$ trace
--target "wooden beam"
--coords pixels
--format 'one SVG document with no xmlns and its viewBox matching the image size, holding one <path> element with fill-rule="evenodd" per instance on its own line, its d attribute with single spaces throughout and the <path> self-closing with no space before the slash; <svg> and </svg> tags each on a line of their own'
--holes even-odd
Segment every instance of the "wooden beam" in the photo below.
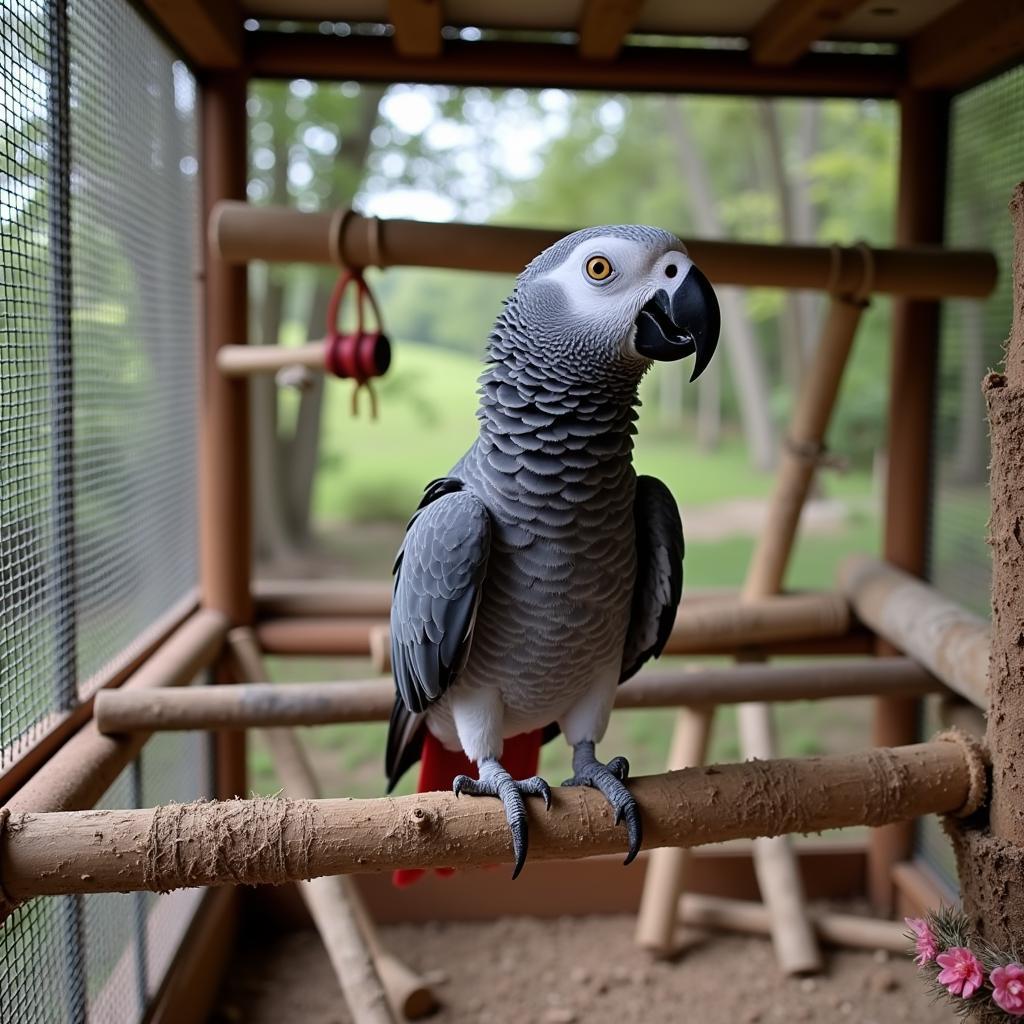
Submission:
<svg viewBox="0 0 1024 1024">
<path fill-rule="evenodd" d="M 173 41 L 196 67 L 204 69 L 226 69 L 239 67 L 242 60 L 243 16 L 236 0 L 143 0 L 144 6 Z"/>
<path fill-rule="evenodd" d="M 236 200 L 218 203 L 207 222 L 211 242 L 219 258 L 232 264 L 258 260 L 368 266 L 376 262 L 375 245 L 384 254 L 388 266 L 416 266 L 518 274 L 536 255 L 575 228 L 550 229 L 450 222 L 434 223 L 400 219 L 374 220 L 344 210 L 304 212 L 280 206 L 260 207 Z M 936 245 L 870 249 L 857 246 L 793 245 L 740 242 L 682 237 L 692 259 L 716 285 L 731 284 L 758 287 L 805 288 L 843 295 L 892 293 L 926 298 L 987 297 L 995 286 L 999 268 L 991 251 L 948 250 Z M 220 340 L 223 345 L 242 340 L 237 334 Z"/>
<path fill-rule="evenodd" d="M 34 776 L 5 803 L 12 812 L 23 810 L 76 810 L 92 807 L 121 772 L 138 755 L 149 736 L 143 731 L 126 736 L 108 737 L 99 732 L 94 721 L 90 721 L 64 744 Z M 219 655 L 228 626 L 225 616 L 210 610 L 198 612 L 181 625 L 122 686 L 127 691 L 187 685 Z"/>
<path fill-rule="evenodd" d="M 144 809 L 10 815 L 0 846 L 0 915 L 7 916 L 19 902 L 38 896 L 82 892 L 169 891 L 175 888 L 230 884 L 273 884 L 328 875 L 388 871 L 400 868 L 458 867 L 511 862 L 512 850 L 505 812 L 497 800 L 460 799 L 449 791 L 393 798 L 302 800 L 258 797 L 246 800 L 202 801 Z M 646 847 L 696 846 L 736 839 L 863 825 L 874 826 L 933 813 L 972 813 L 986 799 L 986 775 L 981 751 L 960 738 L 942 738 L 929 743 L 843 755 L 715 765 L 630 780 L 630 789 L 644 813 Z M 530 860 L 571 859 L 626 850 L 626 835 L 604 796 L 591 788 L 553 788 L 550 812 L 531 807 Z"/>
<path fill-rule="evenodd" d="M 886 561 L 916 576 L 924 576 L 928 567 L 932 500 L 932 445 L 938 369 L 939 303 L 918 297 L 897 299 L 892 309 L 889 383 L 888 448 L 883 551 Z M 906 90 L 900 96 L 899 181 L 895 240 L 905 246 L 934 246 L 943 241 L 949 100 L 943 95 Z M 876 911 L 889 912 L 893 903 L 892 866 L 912 856 L 914 839 L 912 826 L 900 824 L 872 832 L 869 844 L 869 889 Z M 915 699 L 895 698 L 876 701 L 872 737 L 878 747 L 913 742 L 918 736 L 921 704 Z M 890 654 L 899 649 L 882 643 L 877 653 Z"/>
<path fill-rule="evenodd" d="M 183 690 L 123 690 L 100 693 L 95 704 L 96 727 L 106 735 L 124 732 L 261 728 L 388 720 L 395 697 L 395 686 L 389 678 L 332 682 L 248 683 L 194 687 Z M 787 701 L 875 695 L 920 695 L 941 690 L 941 684 L 909 658 L 870 658 L 783 665 L 748 664 L 679 670 L 648 669 L 619 688 L 616 694 L 616 708 L 705 707 L 749 701 Z"/>
<path fill-rule="evenodd" d="M 442 52 L 441 30 L 443 19 L 441 0 L 389 0 L 389 19 L 394 28 L 394 48 L 401 57 L 422 58 L 437 58 Z"/>
<path fill-rule="evenodd" d="M 808 54 L 787 68 L 755 65 L 747 52 L 638 46 L 624 47 L 614 61 L 589 61 L 567 44 L 494 41 L 471 42 L 456 40 L 446 42 L 442 56 L 430 58 L 400 56 L 388 39 L 353 36 L 343 39 L 310 33 L 245 32 L 246 60 L 254 77 L 277 78 L 307 77 L 317 79 L 511 87 L 734 94 L 891 98 L 904 82 L 902 58 L 891 55 L 836 54 Z"/>
<path fill-rule="evenodd" d="M 612 60 L 619 54 L 625 37 L 631 30 L 644 0 L 585 0 L 579 28 L 579 53 L 583 58 L 593 60 Z"/>
<path fill-rule="evenodd" d="M 771 66 L 778 66 L 791 64 L 806 53 L 814 42 L 828 36 L 843 19 L 864 3 L 864 0 L 776 0 L 755 28 L 750 44 L 751 52 L 756 63 Z"/>
<path fill-rule="evenodd" d="M 977 615 L 963 608 L 923 581 L 886 563 L 868 556 L 854 555 L 842 562 L 839 574 L 840 588 L 849 599 L 858 618 L 893 646 L 909 655 L 940 679 L 952 690 L 982 709 L 988 706 L 987 680 L 990 645 L 990 626 Z"/>
<path fill-rule="evenodd" d="M 917 89 L 961 89 L 1021 59 L 1024 54 L 1024 5 L 1018 0 L 963 0 L 926 27 L 911 40 L 909 47 L 909 75 L 911 84 Z"/>
</svg>

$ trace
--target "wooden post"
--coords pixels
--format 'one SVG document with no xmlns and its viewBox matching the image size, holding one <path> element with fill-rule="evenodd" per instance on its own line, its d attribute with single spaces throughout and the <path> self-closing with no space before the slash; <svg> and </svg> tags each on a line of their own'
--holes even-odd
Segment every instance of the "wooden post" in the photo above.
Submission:
<svg viewBox="0 0 1024 1024">
<path fill-rule="evenodd" d="M 353 1017 L 358 1024 L 390 1024 L 404 1017 L 414 1019 L 435 1011 L 438 1004 L 431 991 L 422 980 L 382 946 L 355 882 L 343 876 L 329 876 L 299 881 L 298 887 L 320 934 Z M 301 744 L 292 729 L 275 727 L 262 730 L 261 735 L 270 752 L 279 781 L 289 797 L 307 800 L 320 799 L 320 789 Z M 239 679 L 261 682 L 267 678 L 262 656 L 250 628 L 240 628 L 230 633 L 229 644 Z"/>
<path fill-rule="evenodd" d="M 659 956 L 667 957 L 675 953 L 676 903 L 679 893 L 683 891 L 691 850 L 681 847 L 666 847 L 653 850 L 649 853 L 635 936 L 636 944 Z M 669 771 L 701 765 L 705 763 L 715 708 L 696 708 L 682 711 L 677 716 L 668 762 Z"/>
<path fill-rule="evenodd" d="M 938 354 L 939 304 L 934 301 L 899 299 L 893 301 L 887 473 L 883 554 L 887 561 L 914 575 L 923 576 L 927 571 L 931 491 L 931 450 Z M 942 243 L 947 156 L 948 100 L 944 95 L 907 90 L 900 97 L 900 152 L 896 242 L 902 246 Z M 893 903 L 892 866 L 912 855 L 914 824 L 909 821 L 876 831 L 870 836 L 868 870 L 869 895 L 876 910 L 890 913 Z M 873 739 L 880 746 L 912 742 L 918 734 L 920 703 L 916 698 L 885 698 L 875 704 Z M 889 645 L 879 644 L 879 653 L 893 653 Z"/>
<path fill-rule="evenodd" d="M 986 734 L 992 761 L 992 800 L 987 831 L 980 822 L 972 830 L 953 831 L 965 908 L 978 932 L 997 949 L 1024 949 L 1024 748 L 1024 647 L 1019 640 L 1024 633 L 1024 443 L 1024 186 L 1022 182 L 1015 190 L 1011 206 L 1015 232 L 1013 320 L 1003 373 L 990 373 L 984 382 L 992 441 L 990 542 L 993 556 L 993 622 L 989 685 L 990 703 Z"/>
<path fill-rule="evenodd" d="M 691 927 L 723 929 L 751 934 L 770 935 L 772 931 L 772 920 L 769 910 L 762 904 L 757 902 L 694 894 L 685 894 L 678 903 L 678 920 Z M 811 919 L 819 940 L 835 946 L 905 953 L 908 947 L 905 924 L 844 914 L 812 912 Z"/>
<path fill-rule="evenodd" d="M 200 411 L 200 569 L 203 606 L 223 612 L 234 625 L 248 624 L 252 618 L 250 587 L 251 536 L 247 390 L 245 382 L 225 378 L 216 367 L 218 349 L 229 341 L 247 341 L 247 268 L 228 264 L 213 246 L 203 246 L 204 328 L 202 333 Z M 209 72 L 201 78 L 202 198 L 204 227 L 215 205 L 222 200 L 244 198 L 246 186 L 246 76 L 240 71 Z M 222 798 L 246 793 L 246 753 L 244 732 L 217 737 L 217 792 Z"/>
</svg>

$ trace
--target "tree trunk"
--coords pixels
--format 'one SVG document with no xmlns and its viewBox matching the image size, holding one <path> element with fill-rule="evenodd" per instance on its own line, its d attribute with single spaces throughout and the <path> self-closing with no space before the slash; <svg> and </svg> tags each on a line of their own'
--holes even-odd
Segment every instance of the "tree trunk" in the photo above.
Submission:
<svg viewBox="0 0 1024 1024">
<path fill-rule="evenodd" d="M 777 198 L 781 232 L 784 241 L 792 241 L 795 236 L 793 198 L 785 163 L 784 147 L 774 100 L 764 99 L 758 101 L 758 110 L 769 156 L 768 167 L 770 182 Z M 803 311 L 795 291 L 789 290 L 785 293 L 780 325 L 783 377 L 791 393 L 796 395 L 804 370 L 805 337 L 810 326 L 801 319 Z"/>
<path fill-rule="evenodd" d="M 774 426 L 771 416 L 767 378 L 755 331 L 743 303 L 741 293 L 733 289 L 720 289 L 718 293 L 722 312 L 723 337 L 739 399 L 740 416 L 753 464 L 758 470 L 770 470 L 774 464 L 776 452 Z M 673 140 L 678 159 L 689 185 L 695 225 L 700 233 L 707 237 L 719 237 L 723 234 L 707 169 L 690 129 L 684 102 L 666 99 L 664 107 L 666 125 Z"/>
<path fill-rule="evenodd" d="M 1015 230 L 1013 320 L 1003 374 L 990 373 L 984 383 L 992 440 L 990 541 L 993 557 L 993 623 L 989 678 L 988 744 L 992 761 L 992 796 L 988 828 L 982 820 L 969 828 L 951 827 L 957 854 L 965 909 L 978 933 L 999 950 L 1024 949 L 1024 643 L 1024 587 L 1020 584 L 1024 576 L 1024 182 L 1016 187 L 1011 207 Z"/>
</svg>

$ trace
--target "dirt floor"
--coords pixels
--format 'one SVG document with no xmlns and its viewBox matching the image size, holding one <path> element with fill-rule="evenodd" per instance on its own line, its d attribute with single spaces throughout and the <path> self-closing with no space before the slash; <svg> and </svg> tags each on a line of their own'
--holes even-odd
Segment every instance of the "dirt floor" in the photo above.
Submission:
<svg viewBox="0 0 1024 1024">
<path fill-rule="evenodd" d="M 632 945 L 633 919 L 623 916 L 544 920 L 508 918 L 485 924 L 396 925 L 382 930 L 386 945 L 429 979 L 445 1006 L 429 1020 L 439 1024 L 765 1024 L 797 1022 L 852 1024 L 952 1024 L 955 1016 L 927 999 L 910 958 L 878 952 L 832 952 L 824 978 L 784 979 L 777 973 L 769 941 L 721 935 L 701 937 L 677 962 L 656 962 Z M 318 936 L 310 930 L 280 934 L 273 944 L 238 951 L 212 1022 L 258 1024 L 347 1024 L 350 1020 Z"/>
</svg>

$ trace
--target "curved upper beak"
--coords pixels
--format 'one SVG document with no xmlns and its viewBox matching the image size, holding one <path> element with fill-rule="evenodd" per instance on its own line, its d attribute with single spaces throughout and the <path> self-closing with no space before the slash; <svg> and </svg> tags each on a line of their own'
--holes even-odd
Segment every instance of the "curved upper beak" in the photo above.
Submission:
<svg viewBox="0 0 1024 1024">
<path fill-rule="evenodd" d="M 672 292 L 661 288 L 641 309 L 636 321 L 635 349 L 638 353 L 650 359 L 662 361 L 673 361 L 692 354 L 696 356 L 690 381 L 696 380 L 711 361 L 718 344 L 721 320 L 718 300 L 708 278 L 695 266 L 691 265 L 687 273 Z"/>
</svg>

